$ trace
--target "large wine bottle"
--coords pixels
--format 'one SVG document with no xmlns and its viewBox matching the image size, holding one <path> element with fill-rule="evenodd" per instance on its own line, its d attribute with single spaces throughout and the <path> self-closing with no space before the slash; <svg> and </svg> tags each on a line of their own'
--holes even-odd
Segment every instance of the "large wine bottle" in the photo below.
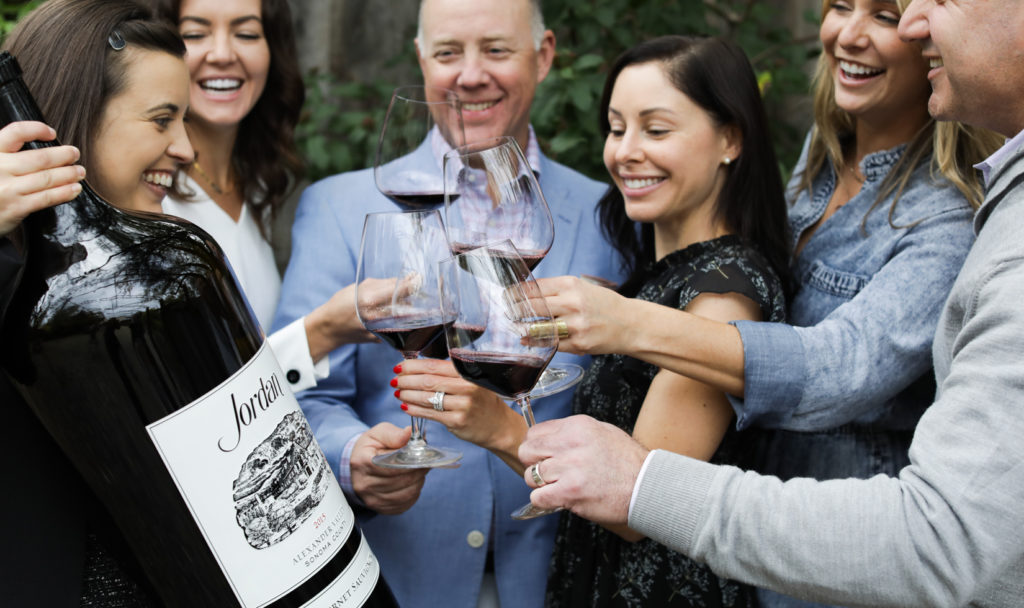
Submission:
<svg viewBox="0 0 1024 608">
<path fill-rule="evenodd" d="M 80 196 L 68 203 L 33 214 L 25 220 L 25 269 L 0 330 L 0 361 L 8 377 L 110 512 L 163 604 L 174 607 L 287 607 L 396 606 L 393 597 L 341 491 L 217 244 L 204 232 L 187 222 L 158 215 L 128 213 L 112 207 L 85 185 Z M 14 58 L 5 52 L 0 58 L 0 127 L 16 120 L 43 120 Z M 33 142 L 32 148 L 56 144 Z"/>
</svg>

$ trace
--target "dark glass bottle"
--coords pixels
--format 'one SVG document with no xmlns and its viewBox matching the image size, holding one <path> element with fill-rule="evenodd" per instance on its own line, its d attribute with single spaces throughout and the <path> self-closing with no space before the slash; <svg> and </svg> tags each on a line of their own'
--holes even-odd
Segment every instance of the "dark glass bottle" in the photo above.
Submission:
<svg viewBox="0 0 1024 608">
<path fill-rule="evenodd" d="M 25 268 L 0 330 L 0 363 L 10 380 L 117 522 L 150 583 L 166 606 L 274 606 L 397 606 L 312 434 L 265 343 L 263 335 L 216 243 L 204 232 L 185 221 L 159 215 L 128 213 L 107 204 L 85 184 L 76 200 L 33 214 L 25 220 Z M 43 120 L 13 57 L 5 52 L 0 57 L 0 127 L 17 120 Z M 29 147 L 56 145 L 34 141 Z"/>
</svg>

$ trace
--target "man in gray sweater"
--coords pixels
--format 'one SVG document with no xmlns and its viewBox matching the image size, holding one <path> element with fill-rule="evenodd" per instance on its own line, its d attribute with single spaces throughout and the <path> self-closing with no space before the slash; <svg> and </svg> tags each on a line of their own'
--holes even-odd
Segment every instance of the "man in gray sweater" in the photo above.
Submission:
<svg viewBox="0 0 1024 608">
<path fill-rule="evenodd" d="M 534 502 L 541 507 L 563 506 L 599 523 L 622 523 L 710 565 L 718 574 L 807 599 L 853 606 L 1024 606 L 1024 236 L 1024 69 L 1024 3 L 1019 0 L 913 0 L 899 23 L 901 37 L 921 42 L 932 86 L 929 110 L 934 116 L 988 127 L 1013 139 L 978 167 L 985 173 L 987 197 L 974 222 L 977 239 L 950 294 L 935 337 L 933 355 L 938 388 L 936 400 L 918 424 L 910 451 L 910 465 L 897 477 L 824 481 L 797 478 L 788 482 L 659 451 L 649 452 L 615 427 L 581 416 L 543 423 L 532 429 L 520 450 Z"/>
</svg>

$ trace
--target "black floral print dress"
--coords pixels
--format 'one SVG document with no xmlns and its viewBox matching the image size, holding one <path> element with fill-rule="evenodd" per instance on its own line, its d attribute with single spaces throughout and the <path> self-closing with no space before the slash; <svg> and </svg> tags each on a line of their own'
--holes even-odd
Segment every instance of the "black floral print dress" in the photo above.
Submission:
<svg viewBox="0 0 1024 608">
<path fill-rule="evenodd" d="M 672 606 L 732 607 L 756 605 L 756 595 L 752 587 L 718 577 L 707 567 L 648 539 L 631 544 L 600 526 L 566 512 L 561 515 L 546 593 L 546 605 L 552 608 L 607 606 L 639 607 Z M 633 294 L 627 285 L 623 290 L 626 295 L 682 309 L 700 293 L 739 293 L 759 304 L 764 321 L 784 321 L 784 298 L 781 284 L 764 257 L 734 235 L 695 244 L 672 253 L 648 268 L 630 283 L 639 287 Z M 631 434 L 650 384 L 659 368 L 627 356 L 612 354 L 595 357 L 574 396 L 573 411 L 614 424 Z M 732 464 L 737 462 L 740 434 L 730 428 L 711 462 Z"/>
</svg>

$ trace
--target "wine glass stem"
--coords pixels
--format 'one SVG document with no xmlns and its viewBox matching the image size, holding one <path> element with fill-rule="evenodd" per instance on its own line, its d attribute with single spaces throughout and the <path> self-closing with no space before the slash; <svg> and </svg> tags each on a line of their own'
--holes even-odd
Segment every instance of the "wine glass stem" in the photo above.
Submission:
<svg viewBox="0 0 1024 608">
<path fill-rule="evenodd" d="M 411 444 L 426 444 L 425 433 L 423 427 L 426 419 L 410 415 L 411 421 L 411 434 L 408 443 Z M 408 360 L 418 358 L 418 355 L 409 356 L 408 354 L 404 357 Z"/>
<path fill-rule="evenodd" d="M 528 427 L 532 427 L 536 424 L 532 410 L 529 394 L 516 400 L 516 402 L 520 409 L 521 413 L 525 420 Z"/>
<path fill-rule="evenodd" d="M 424 419 L 415 416 L 411 416 L 411 425 L 412 431 L 408 443 L 425 443 L 425 436 L 422 427 Z"/>
</svg>

